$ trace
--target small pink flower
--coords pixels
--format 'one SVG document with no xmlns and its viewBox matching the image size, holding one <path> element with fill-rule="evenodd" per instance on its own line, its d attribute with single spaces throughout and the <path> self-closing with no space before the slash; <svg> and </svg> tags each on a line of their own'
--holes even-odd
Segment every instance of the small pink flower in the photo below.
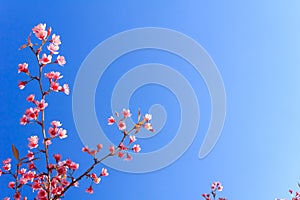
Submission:
<svg viewBox="0 0 300 200">
<path fill-rule="evenodd" d="M 119 130 L 124 131 L 126 129 L 126 125 L 124 121 L 122 121 L 122 120 L 118 122 L 118 126 Z"/>
<path fill-rule="evenodd" d="M 19 89 L 22 89 L 20 90 L 24 89 L 27 83 L 26 81 L 20 81 L 18 84 Z"/>
<path fill-rule="evenodd" d="M 60 36 L 55 34 L 53 34 L 52 37 L 53 38 L 49 41 L 55 45 L 57 45 L 57 46 L 61 44 Z"/>
<path fill-rule="evenodd" d="M 50 85 L 50 89 L 53 91 L 57 92 L 63 88 L 58 84 L 60 83 L 55 82 L 51 82 Z"/>
<path fill-rule="evenodd" d="M 152 119 L 152 115 L 150 114 L 145 114 L 144 118 L 146 122 L 150 121 Z"/>
<path fill-rule="evenodd" d="M 140 145 L 135 144 L 132 149 L 135 153 L 137 153 L 141 151 Z"/>
<path fill-rule="evenodd" d="M 2 199 L 4 200 L 10 200 L 10 198 L 9 197 L 5 197 L 5 198 Z"/>
<path fill-rule="evenodd" d="M 101 144 L 97 144 L 97 152 L 99 152 L 103 147 L 103 145 Z"/>
<path fill-rule="evenodd" d="M 26 100 L 29 102 L 34 102 L 35 96 L 36 95 L 32 94 L 28 96 Z"/>
<path fill-rule="evenodd" d="M 47 147 L 48 146 L 52 144 L 51 140 L 50 139 L 47 139 L 44 141 L 44 145 L 45 143 Z"/>
<path fill-rule="evenodd" d="M 7 159 L 2 161 L 3 164 L 10 164 L 12 160 L 11 158 L 7 158 Z"/>
<path fill-rule="evenodd" d="M 38 61 L 42 64 L 45 65 L 51 63 L 52 57 L 51 55 L 48 55 L 48 57 L 45 53 L 41 56 L 43 57 Z"/>
<path fill-rule="evenodd" d="M 62 56 L 58 55 L 56 61 L 57 64 L 58 62 L 58 65 L 62 66 L 66 64 L 66 61 L 64 56 Z"/>
<path fill-rule="evenodd" d="M 61 160 L 61 155 L 59 154 L 54 154 L 53 156 L 57 163 L 58 162 Z"/>
<path fill-rule="evenodd" d="M 111 155 L 114 155 L 115 153 L 115 147 L 113 146 L 109 146 L 109 151 Z"/>
<path fill-rule="evenodd" d="M 2 176 L 3 172 L 0 168 L 0 176 Z"/>
<path fill-rule="evenodd" d="M 60 128 L 58 131 L 58 135 L 60 139 L 63 139 L 67 137 L 67 133 L 66 135 L 67 131 L 64 129 Z"/>
<path fill-rule="evenodd" d="M 26 156 L 29 160 L 32 160 L 34 157 L 34 153 L 28 150 L 28 152 Z"/>
<path fill-rule="evenodd" d="M 99 184 L 101 180 L 100 176 L 99 178 L 94 172 L 92 175 L 91 173 L 91 178 L 93 179 L 94 183 Z"/>
<path fill-rule="evenodd" d="M 132 156 L 128 153 L 126 153 L 126 158 L 123 160 L 128 161 L 132 160 Z"/>
<path fill-rule="evenodd" d="M 64 84 L 63 87 L 61 87 L 59 91 L 62 92 L 63 92 L 67 95 L 71 94 L 70 93 L 70 90 L 68 84 Z"/>
<path fill-rule="evenodd" d="M 52 54 L 58 54 L 59 46 L 56 45 L 52 43 L 50 43 L 47 47 L 47 48 L 51 53 Z"/>
<path fill-rule="evenodd" d="M 117 155 L 120 159 L 121 158 L 124 156 L 124 153 L 120 151 L 117 153 Z"/>
<path fill-rule="evenodd" d="M 116 122 L 113 116 L 112 115 L 109 119 L 108 117 L 108 125 L 112 125 Z"/>
<path fill-rule="evenodd" d="M 41 189 L 40 189 L 37 195 L 38 199 L 45 199 L 47 196 L 47 192 L 45 190 Z"/>
<path fill-rule="evenodd" d="M 130 141 L 129 142 L 130 144 L 136 141 L 136 137 L 134 135 L 130 135 L 129 137 Z"/>
<path fill-rule="evenodd" d="M 24 64 L 19 64 L 18 67 L 18 73 L 25 72 L 23 73 L 28 73 L 29 72 L 28 69 L 28 64 L 26 63 L 22 63 Z"/>
<path fill-rule="evenodd" d="M 30 136 L 32 137 L 28 138 L 29 143 L 28 146 L 30 149 L 37 148 L 38 146 L 38 137 L 36 136 Z"/>
<path fill-rule="evenodd" d="M 8 187 L 13 189 L 15 186 L 15 182 L 11 181 L 10 183 L 9 181 Z"/>
<path fill-rule="evenodd" d="M 87 152 L 88 154 L 89 151 L 88 146 L 86 146 L 82 148 L 82 152 Z"/>
<path fill-rule="evenodd" d="M 11 168 L 11 164 L 5 164 L 3 167 L 3 168 L 5 171 L 9 171 Z"/>
<path fill-rule="evenodd" d="M 27 115 L 23 115 L 22 119 L 21 117 L 20 120 L 20 124 L 22 125 L 26 125 L 29 121 L 27 117 L 25 116 Z"/>
<path fill-rule="evenodd" d="M 91 185 L 90 187 L 85 190 L 87 193 L 92 194 L 93 194 L 93 189 Z"/>
<path fill-rule="evenodd" d="M 14 197 L 14 200 L 20 200 L 21 198 L 21 196 L 19 192 L 16 192 L 13 197 Z"/>
<path fill-rule="evenodd" d="M 46 27 L 46 24 L 43 24 L 41 23 L 32 28 L 33 33 L 37 33 L 43 31 L 45 31 Z"/>
<path fill-rule="evenodd" d="M 38 109 L 40 110 L 44 110 L 48 105 L 48 102 L 47 104 L 43 98 L 40 102 L 38 100 L 36 103 Z"/>
<path fill-rule="evenodd" d="M 154 132 L 154 128 L 153 130 L 151 123 L 146 123 L 144 126 L 146 129 L 152 132 Z"/>
<path fill-rule="evenodd" d="M 110 174 L 108 173 L 106 168 L 102 168 L 102 170 L 100 176 L 108 176 Z"/>
<path fill-rule="evenodd" d="M 62 126 L 61 122 L 59 121 L 55 121 L 55 120 L 51 122 L 51 125 L 54 127 L 58 127 Z"/>
<path fill-rule="evenodd" d="M 126 117 L 131 117 L 131 114 L 129 109 L 125 109 L 125 107 L 122 112 L 124 119 L 128 118 Z"/>
</svg>

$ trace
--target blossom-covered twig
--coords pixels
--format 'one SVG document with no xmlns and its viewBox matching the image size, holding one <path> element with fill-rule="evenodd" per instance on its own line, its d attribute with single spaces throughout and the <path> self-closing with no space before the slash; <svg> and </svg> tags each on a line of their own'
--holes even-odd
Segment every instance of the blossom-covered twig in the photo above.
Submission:
<svg viewBox="0 0 300 200">
<path fill-rule="evenodd" d="M 98 144 L 96 149 L 91 149 L 87 146 L 82 148 L 82 151 L 87 153 L 93 157 L 93 164 L 86 170 L 81 175 L 75 176 L 80 164 L 74 162 L 70 159 L 63 160 L 61 154 L 57 153 L 50 157 L 49 147 L 55 139 L 63 139 L 67 137 L 67 131 L 62 128 L 62 123 L 57 120 L 51 121 L 46 133 L 45 110 L 48 106 L 48 102 L 46 102 L 46 96 L 54 92 L 62 92 L 69 96 L 70 90 L 68 84 L 61 85 L 59 81 L 63 77 L 59 71 L 52 71 L 44 72 L 50 64 L 57 64 L 61 66 L 65 65 L 66 61 L 64 56 L 60 55 L 58 51 L 61 44 L 60 36 L 55 34 L 51 35 L 52 27 L 46 29 L 46 24 L 39 24 L 33 28 L 27 40 L 27 43 L 21 46 L 20 49 L 29 48 L 34 55 L 37 61 L 38 75 L 33 75 L 29 70 L 28 63 L 25 62 L 18 65 L 18 73 L 22 73 L 26 75 L 28 80 L 18 82 L 18 87 L 22 90 L 30 83 L 36 81 L 39 87 L 38 100 L 35 94 L 30 94 L 26 99 L 32 106 L 26 110 L 19 123 L 23 125 L 32 124 L 36 124 L 41 127 L 41 136 L 33 135 L 28 138 L 28 146 L 29 150 L 25 156 L 21 157 L 17 148 L 12 144 L 13 155 L 16 160 L 16 169 L 12 171 L 12 159 L 9 158 L 3 161 L 2 171 L 0 168 L 0 175 L 10 175 L 13 180 L 9 182 L 8 187 L 14 190 L 13 198 L 16 200 L 26 200 L 28 195 L 22 193 L 23 186 L 29 186 L 36 194 L 35 200 L 56 200 L 62 198 L 71 187 L 77 187 L 82 178 L 85 177 L 91 180 L 91 184 L 86 190 L 87 193 L 93 194 L 93 184 L 98 184 L 102 177 L 108 176 L 109 174 L 106 168 L 102 168 L 98 173 L 92 172 L 98 164 L 109 157 L 117 155 L 119 157 L 128 160 L 132 159 L 130 152 L 138 153 L 141 149 L 138 144 L 133 144 L 136 140 L 135 134 L 138 133 L 141 128 L 145 128 L 150 131 L 154 131 L 151 124 L 151 115 L 147 114 L 142 117 L 140 111 L 138 111 L 138 119 L 131 129 L 127 130 L 126 125 L 126 119 L 130 118 L 131 114 L 129 109 L 123 109 L 122 114 L 115 113 L 115 117 L 111 116 L 108 120 L 108 125 L 116 124 L 121 132 L 122 137 L 118 145 L 108 147 L 109 152 L 102 158 L 97 158 L 97 153 L 101 151 L 102 145 Z M 44 168 L 38 168 L 36 163 L 42 156 L 44 160 Z M 31 38 L 32 32 L 40 42 L 38 43 L 32 43 Z M 45 87 L 45 77 L 49 85 Z M 44 52 L 44 48 L 47 44 L 47 53 Z M 10 200 L 10 197 L 5 197 L 4 200 Z M 40 136 L 43 145 L 40 145 Z"/>
</svg>

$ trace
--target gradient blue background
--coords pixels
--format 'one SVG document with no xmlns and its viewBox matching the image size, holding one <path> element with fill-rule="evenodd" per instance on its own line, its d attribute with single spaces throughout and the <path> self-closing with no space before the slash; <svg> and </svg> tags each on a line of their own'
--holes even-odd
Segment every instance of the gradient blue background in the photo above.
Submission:
<svg viewBox="0 0 300 200">
<path fill-rule="evenodd" d="M 25 61 L 34 62 L 29 50 L 17 51 L 18 47 L 26 42 L 26 38 L 34 25 L 43 22 L 53 27 L 53 32 L 61 35 L 62 43 L 60 51 L 68 60 L 64 68 L 55 67 L 55 70 L 61 70 L 64 75 L 64 81 L 70 83 L 72 88 L 79 67 L 90 51 L 99 43 L 114 34 L 137 27 L 154 26 L 177 30 L 193 38 L 207 50 L 217 65 L 223 78 L 227 95 L 227 116 L 223 132 L 213 151 L 203 160 L 198 159 L 198 151 L 209 123 L 210 115 L 210 98 L 202 79 L 187 69 L 182 72 L 190 80 L 200 98 L 201 117 L 200 128 L 196 138 L 189 150 L 175 163 L 168 167 L 152 173 L 142 174 L 127 174 L 110 169 L 110 177 L 103 179 L 100 185 L 95 187 L 94 195 L 89 195 L 83 192 L 88 183 L 81 183 L 80 188 L 71 190 L 64 199 L 141 199 L 145 200 L 160 199 L 202 199 L 201 194 L 208 191 L 212 181 L 219 180 L 225 185 L 222 194 L 230 199 L 273 199 L 277 197 L 288 197 L 288 188 L 295 189 L 299 180 L 300 98 L 300 3 L 296 1 L 225 1 L 150 1 L 113 1 L 102 3 L 95 1 L 78 2 L 74 1 L 0 1 L 0 67 L 1 71 L 0 110 L 0 158 L 4 159 L 11 156 L 10 146 L 13 142 L 22 152 L 26 151 L 27 137 L 38 132 L 39 128 L 31 126 L 19 126 L 19 120 L 28 105 L 24 98 L 34 90 L 28 87 L 23 91 L 18 91 L 17 82 L 25 77 L 17 74 L 17 64 Z M 88 156 L 83 156 L 81 152 L 81 142 L 76 132 L 72 116 L 72 97 L 59 94 L 49 96 L 48 100 L 50 104 L 47 110 L 48 120 L 60 119 L 68 130 L 69 137 L 52 145 L 54 149 L 53 153 L 60 152 L 65 156 L 81 163 L 80 168 L 85 169 L 91 161 Z M 137 64 L 153 61 L 178 66 L 178 58 L 163 54 L 159 56 L 157 52 L 150 52 L 148 56 L 146 50 L 126 58 L 120 58 L 106 75 L 99 85 L 96 98 L 102 91 L 107 94 L 106 99 L 110 99 L 110 87 L 107 81 L 116 79 L 126 69 L 121 67 L 123 63 L 129 69 Z M 172 94 L 166 93 L 159 101 L 166 104 L 170 118 L 160 139 L 154 137 L 142 142 L 146 151 L 150 151 L 164 145 L 174 136 L 178 122 L 178 105 Z M 133 112 L 139 105 L 146 112 L 153 100 L 151 97 L 142 99 L 140 96 L 150 91 L 154 93 L 163 88 L 145 88 L 147 92 L 137 91 L 131 102 Z M 102 104 L 100 100 L 96 106 L 99 119 L 103 125 L 110 114 L 107 102 Z M 0 177 L 0 195 L 4 197 L 7 193 L 8 177 Z M 107 128 L 107 135 L 115 133 L 115 128 Z"/>
</svg>

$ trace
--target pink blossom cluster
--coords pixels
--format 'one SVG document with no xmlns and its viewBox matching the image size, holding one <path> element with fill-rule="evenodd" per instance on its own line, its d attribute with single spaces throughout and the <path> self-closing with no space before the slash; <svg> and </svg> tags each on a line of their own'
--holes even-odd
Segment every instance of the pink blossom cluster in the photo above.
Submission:
<svg viewBox="0 0 300 200">
<path fill-rule="evenodd" d="M 214 200 L 215 198 L 216 200 L 217 191 L 221 192 L 223 189 L 223 187 L 219 181 L 215 181 L 217 182 L 213 182 L 211 186 L 211 192 L 209 193 L 203 193 L 202 196 L 205 200 L 209 200 L 213 199 L 210 197 L 212 196 Z M 219 197 L 218 200 L 226 200 L 226 198 L 223 198 Z"/>
<path fill-rule="evenodd" d="M 32 190 L 35 196 L 34 200 L 58 200 L 64 197 L 66 192 L 72 187 L 78 187 L 80 181 L 84 178 L 88 178 L 91 182 L 89 186 L 85 191 L 91 195 L 93 192 L 93 184 L 100 184 L 101 178 L 109 175 L 107 168 L 101 168 L 100 172 L 96 172 L 97 165 L 107 158 L 115 155 L 126 160 L 133 159 L 129 152 L 137 153 L 141 151 L 141 147 L 137 144 L 133 144 L 136 140 L 135 134 L 139 132 L 142 127 L 152 132 L 154 131 L 150 122 L 152 117 L 150 114 L 144 115 L 142 120 L 140 112 L 138 112 L 138 122 L 134 124 L 130 130 L 127 129 L 126 120 L 131 117 L 130 109 L 123 109 L 121 119 L 116 111 L 116 119 L 111 116 L 108 120 L 109 125 L 117 124 L 118 127 L 122 134 L 122 138 L 117 146 L 109 146 L 107 155 L 100 159 L 95 155 L 103 149 L 102 145 L 98 144 L 95 150 L 86 146 L 82 148 L 82 151 L 92 156 L 93 161 L 89 168 L 79 175 L 75 176 L 80 165 L 68 158 L 63 160 L 60 153 L 50 153 L 50 146 L 55 139 L 63 139 L 67 137 L 67 133 L 66 129 L 62 128 L 62 123 L 57 120 L 52 120 L 47 128 L 45 110 L 49 105 L 46 101 L 46 97 L 53 92 L 64 92 L 67 96 L 70 92 L 68 84 L 60 85 L 59 80 L 63 77 L 60 72 L 54 71 L 42 72 L 49 69 L 47 65 L 56 64 L 63 66 L 66 62 L 64 56 L 58 55 L 59 46 L 61 43 L 60 36 L 55 34 L 51 35 L 52 29 L 51 27 L 46 30 L 46 24 L 40 23 L 31 30 L 41 44 L 32 44 L 30 35 L 27 40 L 27 44 L 22 45 L 20 49 L 29 48 L 33 53 L 36 58 L 39 72 L 36 76 L 29 72 L 29 64 L 25 62 L 18 65 L 18 73 L 22 73 L 26 75 L 29 80 L 20 81 L 18 85 L 19 89 L 24 89 L 28 83 L 36 81 L 39 87 L 38 93 L 39 98 L 36 98 L 36 94 L 31 94 L 25 99 L 33 105 L 27 109 L 20 120 L 20 125 L 36 124 L 41 127 L 41 131 L 40 135 L 33 135 L 28 137 L 28 150 L 26 155 L 21 157 L 17 148 L 12 144 L 12 152 L 16 162 L 14 163 L 15 169 L 12 169 L 12 159 L 8 158 L 2 162 L 3 166 L 0 170 L 0 176 L 5 175 L 9 175 L 12 179 L 8 184 L 8 188 L 14 191 L 12 198 L 16 200 L 26 200 L 28 195 L 21 194 L 23 186 L 29 186 Z M 44 158 L 45 169 L 37 169 L 37 162 Z M 48 86 L 44 85 L 43 77 L 48 81 Z M 53 55 L 57 56 L 54 62 L 51 60 Z M 48 44 L 46 48 L 47 52 L 43 52 L 43 47 Z M 5 197 L 4 200 L 10 200 L 10 197 Z"/>
</svg>

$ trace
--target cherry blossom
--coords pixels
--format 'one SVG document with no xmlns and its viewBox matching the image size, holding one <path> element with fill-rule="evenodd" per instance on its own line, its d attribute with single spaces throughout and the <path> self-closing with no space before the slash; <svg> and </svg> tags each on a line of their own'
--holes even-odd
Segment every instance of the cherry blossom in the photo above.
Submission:
<svg viewBox="0 0 300 200">
<path fill-rule="evenodd" d="M 20 81 L 18 84 L 19 89 L 22 89 L 20 90 L 24 89 L 27 83 L 26 81 Z"/>
<path fill-rule="evenodd" d="M 60 36 L 55 34 L 53 34 L 52 37 L 53 38 L 49 41 L 55 45 L 57 45 L 57 46 L 61 44 Z"/>
<path fill-rule="evenodd" d="M 126 125 L 124 121 L 122 121 L 122 120 L 118 122 L 118 126 L 119 130 L 124 131 L 126 129 Z"/>
<path fill-rule="evenodd" d="M 112 115 L 109 119 L 108 117 L 108 125 L 112 125 L 116 122 L 113 116 Z"/>
<path fill-rule="evenodd" d="M 132 114 L 131 114 L 129 109 L 125 109 L 125 107 L 122 112 L 124 119 L 129 118 L 127 117 L 131 117 Z"/>
<path fill-rule="evenodd" d="M 38 140 L 39 140 L 38 136 L 30 136 L 32 137 L 28 138 L 29 143 L 28 146 L 30 149 L 37 148 L 38 146 Z"/>
<path fill-rule="evenodd" d="M 93 189 L 91 185 L 90 187 L 86 189 L 86 192 L 90 194 L 93 194 Z"/>
<path fill-rule="evenodd" d="M 39 60 L 40 64 L 45 65 L 51 63 L 52 57 L 53 56 L 49 55 L 47 56 L 45 53 L 41 56 L 43 57 Z"/>
<path fill-rule="evenodd" d="M 146 122 L 148 122 L 152 119 L 152 115 L 150 114 L 145 114 L 144 118 Z"/>
<path fill-rule="evenodd" d="M 132 149 L 135 153 L 137 153 L 141 151 L 140 145 L 135 144 Z"/>
<path fill-rule="evenodd" d="M 58 54 L 59 46 L 56 45 L 52 43 L 50 43 L 47 47 L 51 54 Z"/>
<path fill-rule="evenodd" d="M 66 63 L 65 57 L 63 56 L 58 55 L 56 61 L 54 61 L 60 65 L 60 66 L 64 66 Z"/>
<path fill-rule="evenodd" d="M 26 63 L 22 63 L 24 64 L 19 64 L 18 67 L 18 73 L 24 72 L 25 73 L 29 73 L 28 68 L 28 64 Z"/>
<path fill-rule="evenodd" d="M 102 168 L 102 170 L 100 176 L 108 176 L 110 174 L 108 173 L 106 168 Z"/>
</svg>

